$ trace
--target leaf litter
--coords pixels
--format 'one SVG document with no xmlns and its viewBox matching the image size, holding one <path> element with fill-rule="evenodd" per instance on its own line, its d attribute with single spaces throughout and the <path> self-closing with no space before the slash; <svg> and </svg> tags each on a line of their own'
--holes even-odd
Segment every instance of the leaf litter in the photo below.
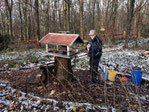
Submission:
<svg viewBox="0 0 149 112">
<path fill-rule="evenodd" d="M 55 81 L 50 77 L 50 83 L 46 86 L 47 90 L 45 90 L 41 83 L 33 84 L 29 84 L 29 78 L 34 74 L 40 74 L 39 65 L 44 64 L 54 60 L 50 56 L 50 61 L 41 49 L 36 54 L 40 61 L 38 63 L 24 62 L 23 65 L 15 66 L 20 69 L 9 69 L 5 71 L 1 71 L 0 74 L 1 81 L 0 82 L 0 109 L 3 111 L 14 111 L 18 110 L 21 111 L 25 110 L 28 111 L 62 111 L 67 111 L 65 112 L 74 111 L 85 111 L 85 110 L 93 112 L 98 110 L 99 111 L 103 111 L 111 108 L 113 112 L 117 110 L 123 110 L 127 109 L 132 111 L 136 111 L 140 110 L 145 111 L 149 111 L 149 85 L 148 83 L 138 86 L 132 85 L 130 79 L 125 82 L 120 82 L 117 76 L 115 82 L 105 81 L 98 76 L 98 82 L 93 88 L 89 88 L 90 84 L 89 80 L 90 78 L 89 66 L 88 57 L 82 53 L 78 56 L 80 57 L 75 60 L 76 62 L 74 69 L 74 74 L 79 81 L 79 84 L 77 81 L 70 85 L 66 85 L 62 86 L 59 82 Z M 120 45 L 112 48 L 104 48 L 103 52 L 104 52 L 100 62 L 100 66 L 106 66 L 107 70 L 114 69 L 118 71 L 118 72 L 122 72 L 127 74 L 131 74 L 130 71 L 132 67 L 137 66 L 142 68 L 143 76 L 144 79 L 149 80 L 149 58 L 148 51 L 142 50 L 135 50 L 131 49 L 123 50 Z M 17 53 L 14 52 L 15 56 L 1 55 L 0 60 L 13 60 L 21 56 L 17 56 Z M 24 52 L 23 56 L 29 54 L 34 51 Z M 43 64 L 42 62 L 42 57 L 47 58 Z M 6 64 L 2 67 L 6 68 L 9 64 Z"/>
</svg>

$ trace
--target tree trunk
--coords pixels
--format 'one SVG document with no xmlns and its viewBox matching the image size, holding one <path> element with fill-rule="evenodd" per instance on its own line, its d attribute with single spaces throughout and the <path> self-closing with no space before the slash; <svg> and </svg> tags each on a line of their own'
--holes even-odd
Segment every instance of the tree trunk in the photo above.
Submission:
<svg viewBox="0 0 149 112">
<path fill-rule="evenodd" d="M 29 39 L 28 34 L 28 0 L 25 0 L 24 3 L 25 4 L 21 6 L 23 6 L 23 10 L 24 20 L 25 21 L 24 24 L 24 32 L 25 36 L 24 34 L 24 40 L 28 40 Z"/>
<path fill-rule="evenodd" d="M 21 3 L 23 1 L 19 0 L 19 11 L 21 24 L 21 40 L 23 40 L 23 23 L 22 16 Z"/>
<path fill-rule="evenodd" d="M 28 28 L 27 32 L 28 30 L 27 34 L 29 39 L 30 40 L 34 32 L 32 25 L 33 26 L 31 15 L 33 14 L 29 13 L 28 16 Z M 28 11 L 32 12 L 33 11 L 33 7 L 31 6 L 27 8 L 30 10 Z M 32 0 L 28 0 L 29 3 L 32 4 Z M 27 4 L 26 3 L 26 5 L 27 5 Z"/>
<path fill-rule="evenodd" d="M 109 10 L 110 4 L 110 0 L 107 0 L 106 6 L 107 4 L 105 12 L 105 23 L 104 23 L 107 29 L 109 24 L 108 17 Z"/>
<path fill-rule="evenodd" d="M 39 41 L 40 39 L 40 22 L 39 9 L 39 0 L 35 0 L 35 8 L 36 16 L 37 28 L 37 34 Z"/>
<path fill-rule="evenodd" d="M 1 33 L 5 33 L 6 31 L 6 21 L 5 23 L 6 20 L 4 18 L 2 12 L 1 15 L 1 19 L 2 31 Z"/>
<path fill-rule="evenodd" d="M 98 0 L 96 6 L 97 4 L 97 13 L 98 17 L 97 18 L 98 24 L 98 28 L 100 28 L 102 24 L 102 20 L 101 22 L 102 18 L 101 20 L 102 16 L 99 15 L 101 15 L 100 12 L 101 14 L 100 8 L 100 4 Z"/>
<path fill-rule="evenodd" d="M 63 3 L 64 8 L 63 6 L 64 13 L 64 30 L 70 31 L 70 0 L 64 0 Z"/>
<path fill-rule="evenodd" d="M 32 30 L 31 23 L 31 17 L 29 13 L 28 20 L 28 33 L 27 33 L 29 40 L 31 39 L 31 35 L 32 33 L 31 28 Z"/>
<path fill-rule="evenodd" d="M 11 0 L 11 2 L 9 6 L 9 1 L 7 0 L 5 0 L 5 3 L 8 9 L 9 14 L 9 18 L 10 30 L 11 40 L 13 40 L 13 33 L 12 20 L 12 14 L 13 4 L 13 0 Z"/>
<path fill-rule="evenodd" d="M 58 12 L 59 24 L 58 30 L 61 30 L 62 28 L 62 22 L 61 13 L 61 9 L 58 9 Z M 58 8 L 60 5 L 60 1 L 58 1 Z"/>
<path fill-rule="evenodd" d="M 136 12 L 135 19 L 135 24 L 134 22 L 135 27 L 134 27 L 136 34 L 135 46 L 137 47 L 138 45 L 138 39 L 140 35 L 139 36 L 140 30 L 139 31 L 140 23 L 141 19 L 142 21 L 141 14 L 141 9 L 143 8 L 141 8 L 144 2 L 144 0 L 142 0 L 137 8 L 138 8 L 138 12 Z"/>
<path fill-rule="evenodd" d="M 83 31 L 83 0 L 80 0 L 80 33 L 82 38 L 84 39 L 83 36 L 84 38 Z"/>
<path fill-rule="evenodd" d="M 56 7 L 57 1 L 58 0 L 55 0 L 53 6 L 53 32 L 56 32 L 56 16 L 57 8 L 56 10 L 57 5 Z"/>
<path fill-rule="evenodd" d="M 9 22 L 8 23 L 7 21 L 10 21 L 9 20 L 9 15 L 10 14 L 6 13 L 6 19 L 8 20 L 6 20 L 6 30 L 7 34 L 9 34 L 9 30 L 10 30 L 9 26 Z"/>
<path fill-rule="evenodd" d="M 126 33 L 128 35 L 126 35 L 124 48 L 128 48 L 128 44 L 129 38 L 128 38 L 131 32 L 131 26 L 133 25 L 131 25 L 134 13 L 134 8 L 135 0 L 130 0 L 130 4 L 128 8 L 128 19 Z"/>
<path fill-rule="evenodd" d="M 75 33 L 76 28 L 76 24 L 75 21 L 76 23 L 75 18 L 75 12 L 76 14 L 74 6 L 75 5 L 74 2 L 71 4 L 71 24 L 74 24 L 70 27 L 72 28 L 71 32 L 74 33 Z"/>
<path fill-rule="evenodd" d="M 49 33 L 50 27 L 50 17 L 49 13 L 50 5 L 51 4 L 50 0 L 47 1 L 46 16 L 46 24 L 45 22 L 46 28 L 46 33 Z"/>
<path fill-rule="evenodd" d="M 67 7 L 67 31 L 70 31 L 70 0 L 66 0 L 67 2 L 66 1 Z"/>
<path fill-rule="evenodd" d="M 88 24 L 87 31 L 90 31 L 88 30 L 93 29 L 93 26 L 91 21 L 92 17 L 91 8 L 91 0 L 89 0 L 88 9 L 89 13 L 88 11 L 89 14 L 88 19 Z"/>
<path fill-rule="evenodd" d="M 134 33 L 136 34 L 135 43 L 136 48 L 138 45 L 137 41 L 138 39 L 138 28 L 137 24 L 138 26 L 137 21 L 137 15 L 138 17 L 137 13 L 134 17 L 134 24 L 133 22 L 134 26 Z"/>
<path fill-rule="evenodd" d="M 116 19 L 117 13 L 118 1 L 117 0 L 113 0 L 113 12 L 112 25 L 113 30 L 112 31 L 113 35 L 112 36 L 112 43 L 115 43 L 114 33 L 117 32 L 115 30 L 117 29 L 115 27 L 116 23 Z"/>
<path fill-rule="evenodd" d="M 66 16 L 67 9 L 66 2 L 67 1 L 63 0 L 63 8 L 64 14 L 63 18 L 64 22 L 64 30 L 66 30 L 67 26 L 66 25 L 67 21 Z"/>
<path fill-rule="evenodd" d="M 92 26 L 93 24 L 93 29 L 95 29 L 95 4 L 96 0 L 93 0 L 93 7 L 92 11 L 93 15 Z"/>
<path fill-rule="evenodd" d="M 55 75 L 58 81 L 66 82 L 67 84 L 68 80 L 70 82 L 74 81 L 73 72 L 72 71 L 71 60 L 69 59 L 57 57 L 55 57 Z"/>
</svg>

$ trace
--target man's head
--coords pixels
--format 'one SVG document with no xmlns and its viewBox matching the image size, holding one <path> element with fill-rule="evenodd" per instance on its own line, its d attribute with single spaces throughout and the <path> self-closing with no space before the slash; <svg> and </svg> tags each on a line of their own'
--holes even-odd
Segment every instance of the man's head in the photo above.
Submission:
<svg viewBox="0 0 149 112">
<path fill-rule="evenodd" d="M 90 33 L 89 34 L 92 39 L 96 36 L 97 32 L 96 34 L 96 30 L 90 30 Z"/>
</svg>

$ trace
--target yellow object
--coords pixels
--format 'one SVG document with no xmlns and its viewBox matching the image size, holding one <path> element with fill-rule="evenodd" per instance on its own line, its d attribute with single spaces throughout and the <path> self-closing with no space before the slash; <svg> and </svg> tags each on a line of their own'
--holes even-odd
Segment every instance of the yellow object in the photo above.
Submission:
<svg viewBox="0 0 149 112">
<path fill-rule="evenodd" d="M 88 40 L 83 40 L 85 44 L 86 42 L 87 44 Z"/>
<path fill-rule="evenodd" d="M 76 111 L 76 107 L 74 105 L 73 107 L 73 111 Z"/>
<path fill-rule="evenodd" d="M 138 31 L 138 37 L 140 40 L 141 35 L 140 31 L 139 33 Z"/>
<path fill-rule="evenodd" d="M 116 73 L 117 75 L 116 71 L 112 70 L 110 70 L 108 71 L 109 75 L 108 80 L 113 81 L 115 81 Z"/>
</svg>

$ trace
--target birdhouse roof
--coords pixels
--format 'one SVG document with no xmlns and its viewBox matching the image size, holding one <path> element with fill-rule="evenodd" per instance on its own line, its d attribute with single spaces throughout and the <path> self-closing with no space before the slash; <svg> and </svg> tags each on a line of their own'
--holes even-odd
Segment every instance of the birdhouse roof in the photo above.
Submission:
<svg viewBox="0 0 149 112">
<path fill-rule="evenodd" d="M 42 38 L 39 42 L 45 44 L 60 45 L 66 46 L 70 46 L 74 44 L 75 43 L 83 43 L 83 41 L 80 37 L 79 34 L 68 34 L 54 33 L 48 33 L 47 35 Z"/>
</svg>

